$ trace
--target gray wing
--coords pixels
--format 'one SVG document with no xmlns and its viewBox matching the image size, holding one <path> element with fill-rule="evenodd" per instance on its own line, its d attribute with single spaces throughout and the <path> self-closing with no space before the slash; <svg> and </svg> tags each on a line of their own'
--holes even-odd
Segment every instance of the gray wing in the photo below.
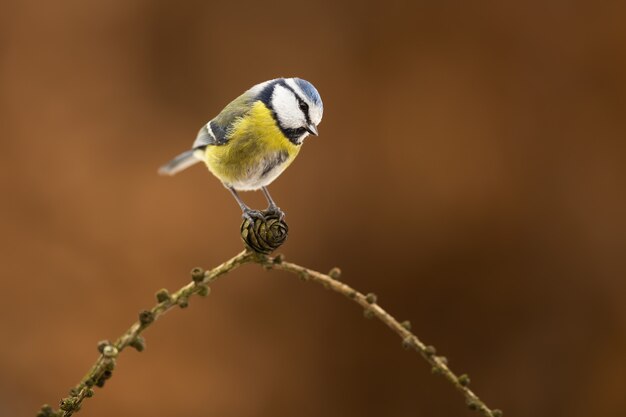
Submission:
<svg viewBox="0 0 626 417">
<path fill-rule="evenodd" d="M 210 145 L 215 146 L 225 145 L 229 141 L 230 128 L 234 122 L 243 117 L 249 112 L 253 102 L 256 100 L 258 94 L 251 89 L 246 92 L 234 100 L 225 107 L 221 113 L 200 129 L 191 149 L 200 149 L 205 148 Z"/>
<path fill-rule="evenodd" d="M 213 131 L 211 125 L 212 121 L 211 121 L 201 128 L 197 135 L 192 147 L 192 150 L 201 149 L 205 148 L 210 145 L 217 145 L 224 144 L 219 142 L 224 141 L 226 144 L 225 137 L 226 136 L 218 138 Z"/>
</svg>

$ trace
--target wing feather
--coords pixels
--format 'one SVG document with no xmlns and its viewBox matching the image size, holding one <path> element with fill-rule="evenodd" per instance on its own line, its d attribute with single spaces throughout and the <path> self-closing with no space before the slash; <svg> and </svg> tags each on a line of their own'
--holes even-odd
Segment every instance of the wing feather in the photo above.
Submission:
<svg viewBox="0 0 626 417">
<path fill-rule="evenodd" d="M 235 121 L 245 116 L 250 111 L 253 102 L 258 98 L 254 91 L 249 90 L 230 103 L 213 119 L 200 129 L 191 149 L 198 149 L 205 148 L 210 145 L 215 146 L 225 145 L 229 139 L 230 129 Z"/>
</svg>

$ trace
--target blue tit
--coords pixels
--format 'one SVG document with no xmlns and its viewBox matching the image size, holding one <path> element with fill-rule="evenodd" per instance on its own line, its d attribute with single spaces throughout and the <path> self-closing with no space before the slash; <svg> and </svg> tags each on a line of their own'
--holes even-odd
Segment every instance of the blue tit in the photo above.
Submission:
<svg viewBox="0 0 626 417">
<path fill-rule="evenodd" d="M 268 212 L 284 215 L 272 199 L 267 188 L 293 161 L 300 151 L 303 142 L 309 134 L 318 135 L 317 126 L 321 121 L 323 113 L 323 104 L 319 93 L 311 83 L 299 78 L 279 78 L 255 85 L 230 103 L 214 118 L 201 128 L 190 150 L 179 155 L 159 169 L 160 175 L 173 175 L 201 161 L 205 163 L 211 173 L 219 179 L 235 198 L 243 213 L 243 217 L 251 220 L 261 212 L 248 208 L 236 191 L 262 190 L 269 204 Z"/>
</svg>

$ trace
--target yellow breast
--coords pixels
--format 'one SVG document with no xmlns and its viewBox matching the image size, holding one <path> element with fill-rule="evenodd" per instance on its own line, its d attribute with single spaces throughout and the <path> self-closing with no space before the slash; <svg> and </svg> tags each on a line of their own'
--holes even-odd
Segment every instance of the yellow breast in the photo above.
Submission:
<svg viewBox="0 0 626 417">
<path fill-rule="evenodd" d="M 269 109 L 262 102 L 258 101 L 253 104 L 250 113 L 234 122 L 229 131 L 227 144 L 216 146 L 209 145 L 205 151 L 205 161 L 210 171 L 225 184 L 240 190 L 253 190 L 269 184 L 284 171 L 298 154 L 300 147 L 289 141 L 278 127 Z"/>
</svg>

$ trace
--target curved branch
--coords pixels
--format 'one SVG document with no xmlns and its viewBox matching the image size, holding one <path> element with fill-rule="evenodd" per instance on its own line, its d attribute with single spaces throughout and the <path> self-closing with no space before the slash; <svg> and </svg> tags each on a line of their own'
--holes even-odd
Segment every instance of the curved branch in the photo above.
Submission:
<svg viewBox="0 0 626 417">
<path fill-rule="evenodd" d="M 458 376 L 447 367 L 447 359 L 443 356 L 437 356 L 435 348 L 424 344 L 417 336 L 410 331 L 410 322 L 406 321 L 401 323 L 377 304 L 377 296 L 372 293 L 365 295 L 337 279 L 340 275 L 340 270 L 334 267 L 327 275 L 292 263 L 283 261 L 282 256 L 272 257 L 259 255 L 259 259 L 265 267 L 291 272 L 306 280 L 311 280 L 347 297 L 363 307 L 365 317 L 376 317 L 402 338 L 402 344 L 407 349 L 415 349 L 432 367 L 433 373 L 441 374 L 463 394 L 470 409 L 477 411 L 487 417 L 501 417 L 502 411 L 495 409 L 491 409 L 468 387 L 470 380 L 466 374 Z"/>
<path fill-rule="evenodd" d="M 196 294 L 206 296 L 209 292 L 208 284 L 220 276 L 238 267 L 255 259 L 255 253 L 245 250 L 234 257 L 209 271 L 203 271 L 199 268 L 195 268 L 191 271 L 192 281 L 172 294 L 164 289 L 158 291 L 156 295 L 158 303 L 149 310 L 140 311 L 138 321 L 132 324 L 128 330 L 113 343 L 106 341 L 98 342 L 98 349 L 101 354 L 90 370 L 75 387 L 70 390 L 69 396 L 64 398 L 60 401 L 59 410 L 55 410 L 49 405 L 43 405 L 36 417 L 68 417 L 79 410 L 84 399 L 94 395 L 93 386 L 103 387 L 106 380 L 110 378 L 115 367 L 118 354 L 130 345 L 139 351 L 143 350 L 146 344 L 140 334 L 160 317 L 175 306 L 186 308 L 190 297 Z"/>
<path fill-rule="evenodd" d="M 246 263 L 257 263 L 268 269 L 277 269 L 291 272 L 306 280 L 311 280 L 348 297 L 363 308 L 366 317 L 376 317 L 401 337 L 404 348 L 416 350 L 432 367 L 433 372 L 441 374 L 463 394 L 470 409 L 478 411 L 486 417 L 501 417 L 501 410 L 492 410 L 474 393 L 468 387 L 470 378 L 466 375 L 457 376 L 449 368 L 445 357 L 436 355 L 434 347 L 425 345 L 410 330 L 410 323 L 406 321 L 401 323 L 377 304 L 376 295 L 372 293 L 365 295 L 338 280 L 341 272 L 336 268 L 325 274 L 283 260 L 281 255 L 274 257 L 246 250 L 207 272 L 195 267 L 191 272 L 192 281 L 172 294 L 164 289 L 158 291 L 156 295 L 158 303 L 149 310 L 145 310 L 139 313 L 139 319 L 121 336 L 114 342 L 104 341 L 97 343 L 100 355 L 90 370 L 75 387 L 70 390 L 70 395 L 60 401 L 59 411 L 45 404 L 38 413 L 37 417 L 69 417 L 80 409 L 84 399 L 94 395 L 93 386 L 102 387 L 111 376 L 119 353 L 129 346 L 141 351 L 146 347 L 141 333 L 162 315 L 176 306 L 183 308 L 187 307 L 189 299 L 194 295 L 207 296 L 209 291 L 208 283 Z"/>
</svg>

